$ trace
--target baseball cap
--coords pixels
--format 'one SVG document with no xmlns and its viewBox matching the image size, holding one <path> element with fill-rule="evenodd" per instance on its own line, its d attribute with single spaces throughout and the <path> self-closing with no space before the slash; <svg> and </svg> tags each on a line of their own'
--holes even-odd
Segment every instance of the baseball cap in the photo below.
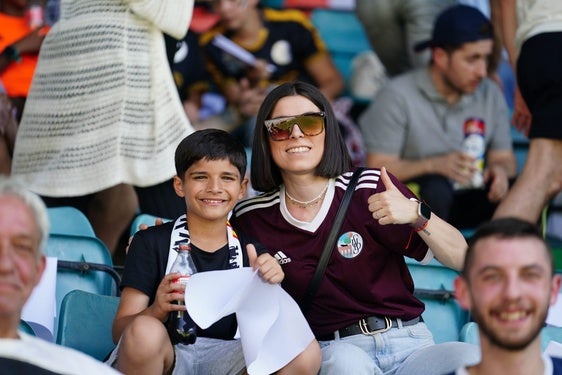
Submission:
<svg viewBox="0 0 562 375">
<path fill-rule="evenodd" d="M 490 20 L 476 8 L 465 5 L 455 5 L 444 10 L 436 19 L 432 35 L 432 39 L 418 43 L 414 46 L 414 50 L 418 52 L 428 47 L 457 45 L 470 42 L 486 39 L 493 39 L 493 29 Z"/>
</svg>

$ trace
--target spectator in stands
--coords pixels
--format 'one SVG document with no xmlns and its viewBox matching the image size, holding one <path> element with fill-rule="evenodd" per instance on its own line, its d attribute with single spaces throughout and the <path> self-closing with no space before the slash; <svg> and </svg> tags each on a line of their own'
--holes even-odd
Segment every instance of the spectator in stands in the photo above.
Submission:
<svg viewBox="0 0 562 375">
<path fill-rule="evenodd" d="M 222 128 L 225 130 L 232 130 L 225 127 L 230 123 L 221 115 L 225 110 L 225 99 L 216 89 L 212 83 L 212 79 L 205 67 L 203 58 L 202 51 L 199 45 L 199 39 L 200 33 L 190 29 L 183 40 L 177 42 L 177 50 L 174 55 L 172 69 L 176 85 L 186 113 L 193 127 L 197 130 L 209 128 Z"/>
<path fill-rule="evenodd" d="M 562 118 L 562 49 L 558 47 L 562 41 L 562 2 L 557 0 L 543 1 L 526 1 L 511 0 L 499 1 L 501 8 L 501 26 L 504 43 L 511 63 L 516 72 L 518 88 L 516 92 L 514 114 L 512 121 L 517 128 L 527 134 L 530 138 L 529 151 L 521 174 L 513 188 L 495 212 L 495 217 L 515 216 L 534 222 L 538 220 L 543 209 L 554 196 L 562 190 L 562 128 L 559 124 Z"/>
<path fill-rule="evenodd" d="M 478 325 L 482 358 L 478 364 L 457 370 L 456 374 L 562 374 L 562 358 L 553 358 L 541 354 L 541 342 L 540 333 L 545 321 L 549 307 L 554 304 L 559 295 L 561 276 L 555 275 L 552 254 L 540 231 L 534 224 L 516 218 L 504 218 L 491 221 L 481 226 L 470 240 L 461 276 L 455 282 L 455 294 L 460 304 L 471 313 Z"/>
<path fill-rule="evenodd" d="M 456 0 L 361 0 L 356 2 L 355 11 L 364 28 L 373 49 L 383 64 L 389 76 L 395 76 L 415 68 L 426 66 L 430 58 L 430 53 L 414 53 L 413 48 L 417 43 L 425 40 L 430 37 L 434 20 L 441 11 L 457 2 Z"/>
<path fill-rule="evenodd" d="M 329 100 L 334 100 L 343 92 L 344 82 L 318 33 L 305 14 L 297 10 L 277 10 L 259 7 L 259 0 L 212 0 L 212 8 L 220 17 L 218 24 L 201 36 L 200 43 L 204 50 L 207 67 L 215 83 L 224 95 L 230 108 L 231 115 L 225 117 L 236 125 L 247 124 L 240 128 L 241 138 L 246 146 L 250 146 L 253 120 L 266 93 L 277 84 L 297 79 L 315 84 Z M 222 36 L 247 52 L 256 63 L 244 62 L 215 44 L 216 38 Z"/>
<path fill-rule="evenodd" d="M 10 174 L 11 170 L 12 157 L 18 123 L 21 117 L 33 76 L 38 57 L 39 49 L 49 27 L 32 28 L 25 16 L 30 1 L 0 0 L 0 86 L 2 86 L 0 93 L 0 174 Z"/>
<path fill-rule="evenodd" d="M 97 236 L 113 251 L 137 210 L 137 198 L 132 186 L 136 188 L 140 211 L 162 217 L 175 217 L 180 210 L 181 201 L 173 191 L 172 180 L 174 173 L 172 156 L 179 141 L 193 130 L 180 103 L 167 58 L 163 32 L 181 39 L 187 31 L 193 8 L 193 0 L 169 1 L 84 0 L 66 1 L 61 1 L 61 15 L 44 41 L 35 75 L 16 141 L 12 173 L 23 177 L 31 190 L 43 196 L 48 206 L 70 205 L 81 209 L 91 221 Z"/>
<path fill-rule="evenodd" d="M 455 5 L 442 12 L 436 20 L 431 40 L 418 44 L 417 49 L 431 47 L 432 59 L 430 65 L 394 78 L 378 92 L 373 101 L 359 119 L 367 150 L 367 165 L 371 167 L 385 166 L 402 181 L 416 183 L 419 187 L 419 196 L 440 216 L 459 228 L 475 226 L 491 217 L 497 204 L 507 193 L 511 179 L 516 176 L 516 161 L 513 151 L 505 100 L 499 87 L 487 78 L 487 63 L 492 50 L 492 27 L 488 19 L 477 9 L 463 5 Z M 480 135 L 471 136 L 463 147 L 466 129 L 477 127 Z M 473 152 L 475 145 L 480 147 L 479 153 L 484 160 L 478 160 Z"/>
<path fill-rule="evenodd" d="M 46 264 L 46 258 L 42 252 L 48 237 L 49 225 L 46 207 L 39 197 L 28 191 L 26 185 L 10 177 L 0 176 L 0 367 L 3 374 L 70 374 L 74 375 L 91 374 L 118 374 L 113 369 L 78 351 L 53 344 L 40 338 L 34 337 L 18 330 L 23 307 L 31 294 L 34 287 L 39 283 Z"/>
<path fill-rule="evenodd" d="M 48 26 L 32 28 L 26 17 L 26 11 L 30 1 L 0 0 L 0 53 L 0 79 L 8 95 L 14 103 L 17 109 L 16 115 L 18 122 L 21 117 L 26 98 L 31 84 L 38 58 L 38 52 L 48 30 Z"/>
<path fill-rule="evenodd" d="M 177 42 L 178 46 L 177 50 L 174 55 L 173 68 L 174 78 L 179 91 L 180 98 L 184 106 L 185 111 L 193 127 L 200 119 L 200 115 L 199 111 L 202 106 L 202 98 L 204 94 L 210 90 L 209 77 L 204 65 L 198 42 L 199 38 L 199 34 L 190 29 L 182 40 Z"/>
<path fill-rule="evenodd" d="M 0 82 L 0 175 L 9 175 L 11 172 L 11 167 L 13 150 L 17 129 L 17 122 L 14 108 L 11 100 L 5 93 Z"/>
<path fill-rule="evenodd" d="M 171 342 L 164 324 L 172 312 L 185 309 L 185 305 L 173 302 L 183 299 L 185 292 L 173 281 L 180 275 L 169 271 L 177 255 L 178 242 L 186 240 L 190 243 L 192 257 L 197 270 L 201 272 L 251 266 L 257 270 L 264 282 L 280 283 L 284 276 L 281 266 L 264 248 L 227 223 L 228 216 L 234 205 L 244 194 L 247 182 L 244 177 L 247 163 L 245 149 L 232 136 L 223 130 L 208 129 L 195 132 L 181 141 L 177 149 L 175 159 L 177 174 L 174 178 L 174 186 L 178 195 L 182 197 L 186 212 L 174 221 L 137 232 L 133 238 L 127 258 L 121 285 L 122 295 L 113 326 L 113 337 L 118 346 L 112 353 L 109 361 L 126 374 L 240 374 L 245 366 L 240 339 L 234 339 L 238 327 L 235 314 L 228 315 L 206 329 L 197 328 L 197 339 L 193 345 Z M 320 366 L 320 350 L 316 340 L 312 340 L 309 346 L 277 373 L 282 374 L 317 374 Z"/>
</svg>

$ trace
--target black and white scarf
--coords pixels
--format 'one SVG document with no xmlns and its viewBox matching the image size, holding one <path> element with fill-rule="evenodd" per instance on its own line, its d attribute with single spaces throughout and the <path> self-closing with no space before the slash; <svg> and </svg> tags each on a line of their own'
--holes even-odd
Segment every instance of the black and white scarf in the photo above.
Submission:
<svg viewBox="0 0 562 375">
<path fill-rule="evenodd" d="M 190 243 L 190 237 L 187 225 L 186 215 L 184 214 L 175 221 L 171 236 L 169 254 L 166 269 L 166 274 L 168 274 L 178 254 L 178 247 L 180 243 L 186 242 Z M 240 242 L 236 233 L 228 221 L 227 220 L 226 225 L 228 238 L 229 256 L 229 262 L 230 268 L 239 268 L 243 266 L 243 259 Z"/>
</svg>

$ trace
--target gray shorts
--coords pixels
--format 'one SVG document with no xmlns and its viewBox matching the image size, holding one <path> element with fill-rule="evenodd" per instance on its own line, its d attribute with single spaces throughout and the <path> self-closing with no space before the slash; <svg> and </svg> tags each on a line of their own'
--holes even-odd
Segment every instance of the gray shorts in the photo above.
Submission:
<svg viewBox="0 0 562 375">
<path fill-rule="evenodd" d="M 196 343 L 192 345 L 187 345 L 179 344 L 175 346 L 175 364 L 173 374 L 205 375 L 212 374 L 238 374 L 245 373 L 245 363 L 241 344 L 240 340 L 224 340 L 202 337 L 198 337 Z M 106 362 L 115 368 L 119 343 Z"/>
</svg>

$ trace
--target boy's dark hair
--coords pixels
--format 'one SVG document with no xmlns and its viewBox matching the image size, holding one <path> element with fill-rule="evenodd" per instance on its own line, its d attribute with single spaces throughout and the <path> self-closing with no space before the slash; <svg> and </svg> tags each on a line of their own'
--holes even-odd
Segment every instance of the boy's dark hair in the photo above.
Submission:
<svg viewBox="0 0 562 375">
<path fill-rule="evenodd" d="M 555 267 L 552 253 L 548 244 L 544 239 L 538 226 L 527 221 L 520 219 L 511 217 L 509 218 L 502 218 L 489 221 L 480 226 L 472 237 L 468 241 L 468 248 L 466 252 L 462 273 L 466 279 L 474 261 L 474 249 L 478 242 L 484 239 L 492 237 L 503 239 L 526 238 L 534 238 L 543 244 L 551 269 L 551 275 L 555 274 Z"/>
<path fill-rule="evenodd" d="M 247 161 L 246 152 L 243 146 L 239 141 L 226 131 L 218 129 L 206 129 L 194 132 L 183 139 L 176 148 L 175 155 L 175 164 L 177 176 L 183 180 L 185 172 L 195 163 L 202 159 L 211 160 L 216 160 L 227 159 L 238 169 L 242 178 L 244 178 L 247 165 Z"/>
<path fill-rule="evenodd" d="M 325 112 L 325 138 L 323 155 L 315 173 L 319 176 L 330 178 L 336 177 L 352 169 L 352 161 L 342 135 L 336 118 L 329 102 L 315 86 L 304 82 L 296 81 L 281 84 L 271 91 L 263 101 L 258 112 L 255 127 L 251 161 L 252 165 L 251 176 L 252 186 L 256 191 L 267 192 L 277 189 L 283 182 L 279 168 L 273 160 L 269 144 L 269 134 L 264 124 L 265 120 L 270 119 L 271 114 L 279 100 L 288 96 L 302 96 L 307 98 L 317 106 L 319 110 Z"/>
</svg>

